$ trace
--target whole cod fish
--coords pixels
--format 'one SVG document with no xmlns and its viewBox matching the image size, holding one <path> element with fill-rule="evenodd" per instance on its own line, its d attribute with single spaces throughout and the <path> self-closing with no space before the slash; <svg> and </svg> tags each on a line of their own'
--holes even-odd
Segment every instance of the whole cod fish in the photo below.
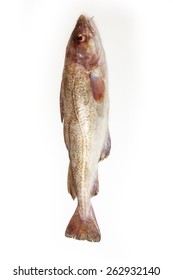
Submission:
<svg viewBox="0 0 173 280">
<path fill-rule="evenodd" d="M 98 162 L 109 155 L 111 144 L 108 126 L 108 118 L 109 102 L 107 89 L 106 64 L 104 52 L 98 32 L 92 19 L 89 19 L 81 15 L 78 20 L 69 40 L 67 47 L 60 95 L 60 101 L 61 119 L 64 124 L 64 137 L 70 160 L 68 174 L 68 190 L 74 200 L 77 196 L 77 207 L 67 227 L 65 234 L 68 237 L 75 238 L 81 240 L 95 241 L 100 241 L 101 235 L 91 202 L 91 198 L 97 194 L 99 190 L 98 171 Z"/>
</svg>

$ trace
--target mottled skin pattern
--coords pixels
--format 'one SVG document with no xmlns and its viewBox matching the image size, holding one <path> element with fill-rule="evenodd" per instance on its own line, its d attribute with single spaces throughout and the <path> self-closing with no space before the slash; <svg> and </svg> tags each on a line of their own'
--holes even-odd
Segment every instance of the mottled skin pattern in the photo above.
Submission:
<svg viewBox="0 0 173 280">
<path fill-rule="evenodd" d="M 66 236 L 81 239 L 86 239 L 90 241 L 100 241 L 100 232 L 90 200 L 98 191 L 98 177 L 97 173 L 98 163 L 100 159 L 104 159 L 109 154 L 110 148 L 110 139 L 108 129 L 108 101 L 105 58 L 103 49 L 101 45 L 100 38 L 92 20 L 89 20 L 83 16 L 80 16 L 68 44 L 67 49 L 61 89 L 60 103 L 61 105 L 61 118 L 64 123 L 64 137 L 70 160 L 68 176 L 68 189 L 73 198 L 77 197 L 78 201 L 78 206 L 66 230 Z"/>
</svg>

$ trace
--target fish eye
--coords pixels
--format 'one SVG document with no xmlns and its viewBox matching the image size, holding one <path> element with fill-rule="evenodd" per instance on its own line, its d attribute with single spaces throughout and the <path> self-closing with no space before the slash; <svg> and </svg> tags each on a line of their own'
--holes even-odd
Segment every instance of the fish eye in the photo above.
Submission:
<svg viewBox="0 0 173 280">
<path fill-rule="evenodd" d="M 86 41 L 86 35 L 80 34 L 79 35 L 78 34 L 76 38 L 77 42 L 81 43 Z"/>
</svg>

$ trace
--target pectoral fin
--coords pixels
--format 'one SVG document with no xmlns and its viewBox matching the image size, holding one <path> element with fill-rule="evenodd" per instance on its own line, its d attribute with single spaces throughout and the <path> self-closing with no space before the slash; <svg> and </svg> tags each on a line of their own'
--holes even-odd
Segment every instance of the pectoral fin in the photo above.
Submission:
<svg viewBox="0 0 173 280">
<path fill-rule="evenodd" d="M 90 82 L 93 96 L 95 100 L 95 101 L 100 102 L 103 100 L 104 96 L 105 88 L 105 84 L 103 79 L 95 74 L 96 73 L 91 72 L 90 75 Z"/>
</svg>

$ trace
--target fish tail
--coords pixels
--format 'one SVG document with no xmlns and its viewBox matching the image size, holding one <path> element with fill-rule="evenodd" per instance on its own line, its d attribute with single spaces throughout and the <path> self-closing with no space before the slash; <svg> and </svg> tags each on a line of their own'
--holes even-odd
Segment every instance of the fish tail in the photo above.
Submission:
<svg viewBox="0 0 173 280">
<path fill-rule="evenodd" d="M 80 214 L 80 209 L 78 205 L 68 225 L 65 233 L 66 237 L 74 238 L 80 240 L 86 240 L 95 242 L 99 242 L 101 238 L 101 236 L 99 228 L 97 222 L 92 205 L 90 205 L 90 209 L 88 214 L 85 219 L 82 219 L 81 215 Z"/>
</svg>

